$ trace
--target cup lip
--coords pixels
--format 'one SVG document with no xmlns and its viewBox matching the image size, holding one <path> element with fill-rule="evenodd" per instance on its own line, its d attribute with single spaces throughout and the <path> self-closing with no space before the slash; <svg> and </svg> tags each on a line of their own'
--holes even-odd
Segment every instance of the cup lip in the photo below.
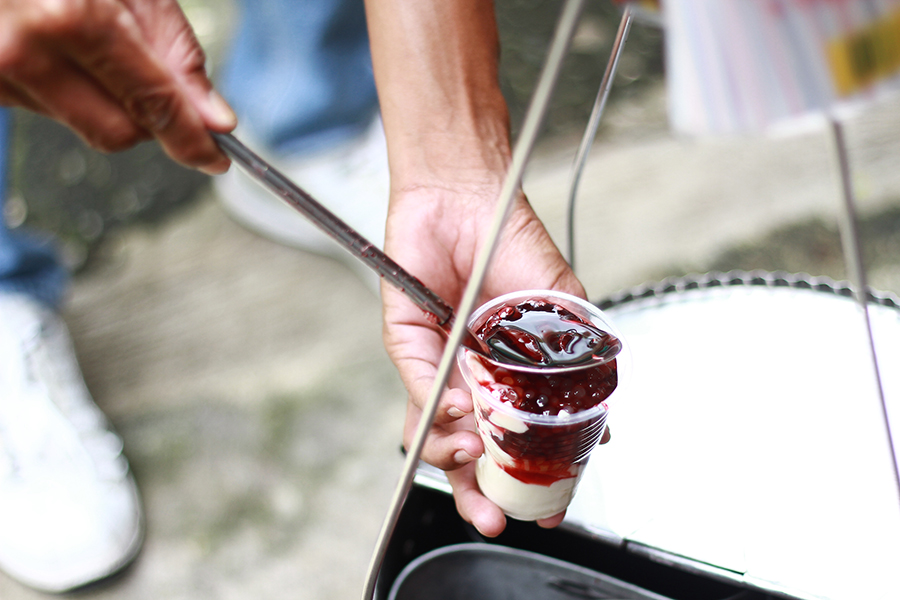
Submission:
<svg viewBox="0 0 900 600">
<path fill-rule="evenodd" d="M 565 373 L 590 368 L 609 363 L 627 353 L 627 347 L 620 333 L 604 312 L 588 300 L 560 291 L 544 289 L 528 289 L 504 294 L 487 301 L 473 311 L 466 322 L 471 331 L 472 325 L 489 310 L 501 304 L 506 303 L 513 299 L 525 300 L 536 297 L 553 298 L 576 306 L 585 312 L 593 324 L 599 326 L 605 331 L 614 335 L 620 341 L 620 348 L 617 354 L 604 360 L 576 365 L 553 367 L 532 367 L 498 361 L 485 357 L 492 365 L 522 372 L 547 375 Z"/>
<path fill-rule="evenodd" d="M 466 362 L 467 355 L 473 353 L 461 345 L 457 352 L 457 361 L 463 377 L 473 394 L 477 394 L 494 409 L 512 416 L 528 424 L 543 425 L 565 425 L 577 423 L 595 418 L 608 411 L 606 399 L 588 409 L 563 415 L 543 415 L 522 410 L 496 399 L 476 381 Z M 542 289 L 530 289 L 503 294 L 484 303 L 472 312 L 468 320 L 469 327 L 490 309 L 513 299 L 527 299 L 537 297 L 562 300 L 575 305 L 588 312 L 594 324 L 603 326 L 605 330 L 619 338 L 623 346 L 618 355 L 608 360 L 587 365 L 594 368 L 621 356 L 627 350 L 619 332 L 600 309 L 585 299 L 564 292 Z M 489 361 L 493 364 L 512 371 L 535 373 L 546 375 L 552 375 L 580 370 L 587 367 L 582 365 L 565 367 L 536 368 L 494 361 Z M 474 355 L 479 360 L 484 360 L 482 356 Z"/>
</svg>

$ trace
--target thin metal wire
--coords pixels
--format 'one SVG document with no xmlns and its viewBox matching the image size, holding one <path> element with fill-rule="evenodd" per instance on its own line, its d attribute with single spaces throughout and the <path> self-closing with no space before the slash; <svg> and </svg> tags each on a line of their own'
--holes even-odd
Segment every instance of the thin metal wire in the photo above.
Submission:
<svg viewBox="0 0 900 600">
<path fill-rule="evenodd" d="M 423 411 L 417 430 L 408 450 L 402 473 L 377 540 L 368 570 L 362 600 L 372 600 L 376 591 L 377 579 L 402 508 L 411 488 L 426 438 L 436 414 L 438 404 L 454 364 L 457 350 L 467 329 L 467 323 L 475 305 L 504 223 L 519 189 L 524 171 L 531 153 L 582 9 L 585 0 L 565 0 L 545 62 L 524 120 L 522 130 L 514 148 L 510 167 L 506 175 L 491 225 L 484 244 L 478 256 L 457 312 L 458 317 L 451 330 L 430 394 Z"/>
<path fill-rule="evenodd" d="M 830 125 L 841 190 L 842 209 L 839 222 L 842 247 L 850 281 L 854 286 L 853 295 L 862 309 L 868 336 L 868 343 L 874 377 L 877 386 L 888 445 L 890 452 L 898 494 L 900 494 L 900 472 L 883 387 L 868 304 L 869 290 L 862 252 L 848 150 L 842 125 L 836 118 L 830 117 Z"/>
<path fill-rule="evenodd" d="M 633 21 L 633 13 L 630 5 L 626 5 L 623 12 L 604 75 L 601 81 L 588 123 L 575 158 L 572 178 L 569 189 L 567 220 L 567 257 L 570 267 L 575 271 L 575 247 L 574 224 L 575 203 L 578 189 L 587 158 L 596 136 L 599 124 L 605 109 L 620 58 Z"/>
</svg>

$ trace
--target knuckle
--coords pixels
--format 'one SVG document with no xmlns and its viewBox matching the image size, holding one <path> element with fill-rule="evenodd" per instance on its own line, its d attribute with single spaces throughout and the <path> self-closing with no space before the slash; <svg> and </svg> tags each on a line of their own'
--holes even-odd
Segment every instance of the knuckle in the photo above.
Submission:
<svg viewBox="0 0 900 600">
<path fill-rule="evenodd" d="M 90 15 L 90 5 L 97 4 L 88 0 L 39 0 L 31 4 L 32 9 L 28 21 L 29 30 L 34 32 L 38 37 L 67 37 L 80 30 L 86 22 L 86 18 Z"/>
<path fill-rule="evenodd" d="M 0 73 L 7 74 L 14 74 L 25 64 L 28 59 L 28 53 L 25 45 L 18 35 L 4 35 L 0 37 Z"/>
<path fill-rule="evenodd" d="M 128 97 L 124 102 L 126 110 L 140 126 L 154 133 L 164 131 L 174 120 L 179 107 L 177 95 L 170 89 L 157 88 L 152 90 L 138 92 Z"/>
<path fill-rule="evenodd" d="M 31 45 L 26 41 L 20 38 L 16 39 L 14 36 L 0 42 L 0 73 L 9 80 L 19 83 L 36 81 L 48 76 L 53 67 L 52 60 L 45 55 L 34 52 Z"/>
<path fill-rule="evenodd" d="M 23 67 L 35 54 L 41 46 L 61 41 L 65 42 L 106 31 L 109 18 L 114 14 L 114 3 L 109 0 L 28 0 L 9 18 L 0 23 L 0 68 L 11 70 Z"/>
<path fill-rule="evenodd" d="M 22 30 L 38 42 L 74 44 L 81 48 L 86 48 L 102 46 L 114 32 L 119 30 L 128 23 L 128 14 L 117 0 L 29 0 L 31 9 L 24 18 Z"/>
<path fill-rule="evenodd" d="M 205 51 L 199 43 L 191 30 L 187 29 L 180 34 L 177 46 L 184 48 L 183 57 L 183 61 L 184 71 L 191 74 L 205 74 L 207 58 Z"/>
</svg>

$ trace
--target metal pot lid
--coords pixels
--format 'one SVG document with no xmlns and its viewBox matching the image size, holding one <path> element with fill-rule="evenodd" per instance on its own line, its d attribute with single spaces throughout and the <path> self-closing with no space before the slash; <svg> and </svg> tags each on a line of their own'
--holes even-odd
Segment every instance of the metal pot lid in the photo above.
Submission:
<svg viewBox="0 0 900 600">
<path fill-rule="evenodd" d="M 398 576 L 391 589 L 388 600 L 428 599 L 433 600 L 468 600 L 480 598 L 509 598 L 517 600 L 558 600 L 614 598 L 618 600 L 669 600 L 668 598 L 605 574 L 535 553 L 507 547 L 481 543 L 464 543 L 438 548 L 411 561 Z"/>
<path fill-rule="evenodd" d="M 896 565 L 900 564 L 900 501 L 862 313 L 845 284 L 804 276 L 753 272 L 705 275 L 671 280 L 625 292 L 601 305 L 620 330 L 630 349 L 633 365 L 629 383 L 609 398 L 612 442 L 595 450 L 564 523 L 667 562 L 801 598 L 853 599 L 897 597 Z M 886 400 L 894 431 L 900 431 L 900 310 L 895 296 L 873 294 L 870 311 Z"/>
</svg>

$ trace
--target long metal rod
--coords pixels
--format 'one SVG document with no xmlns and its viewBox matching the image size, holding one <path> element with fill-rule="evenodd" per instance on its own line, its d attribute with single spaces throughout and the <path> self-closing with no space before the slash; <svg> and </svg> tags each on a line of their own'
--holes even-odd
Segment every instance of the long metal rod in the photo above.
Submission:
<svg viewBox="0 0 900 600">
<path fill-rule="evenodd" d="M 883 387 L 868 304 L 869 289 L 863 260 L 856 207 L 855 196 L 853 189 L 849 155 L 842 125 L 835 117 L 829 120 L 840 182 L 842 206 L 840 223 L 840 232 L 845 262 L 847 266 L 849 277 L 854 287 L 854 295 L 863 312 L 868 338 L 868 343 L 874 377 L 880 401 L 887 440 L 893 466 L 895 482 L 900 500 L 900 470 Z"/>
<path fill-rule="evenodd" d="M 335 240 L 348 251 L 393 285 L 404 292 L 420 309 L 434 316 L 438 326 L 449 326 L 453 319 L 453 310 L 446 302 L 415 277 L 406 271 L 377 247 L 322 205 L 304 190 L 247 147 L 233 135 L 211 132 L 213 137 L 224 152 L 247 171 L 249 175 L 268 188 Z"/>
<path fill-rule="evenodd" d="M 569 189 L 566 233 L 567 257 L 570 267 L 575 271 L 575 242 L 574 225 L 576 196 L 587 158 L 596 136 L 599 124 L 605 109 L 615 76 L 621 54 L 629 34 L 633 19 L 631 4 L 625 6 L 611 51 L 610 57 L 595 100 L 589 120 L 575 158 L 572 178 Z"/>
<path fill-rule="evenodd" d="M 402 472 L 377 540 L 368 570 L 362 600 L 374 600 L 378 575 L 384 560 L 391 537 L 406 499 L 412 486 L 425 441 L 436 414 L 438 404 L 455 362 L 456 351 L 467 329 L 467 321 L 474 308 L 506 218 L 516 197 L 524 171 L 538 135 L 542 122 L 583 6 L 584 0 L 566 0 L 561 12 L 545 63 L 524 119 L 522 130 L 514 148 L 511 164 L 504 181 L 487 238 L 478 256 L 457 312 L 458 317 L 451 331 L 429 396 L 413 439 L 409 447 Z"/>
<path fill-rule="evenodd" d="M 401 291 L 437 325 L 448 335 L 455 322 L 455 312 L 446 302 L 418 279 L 405 270 L 382 251 L 321 204 L 308 193 L 247 147 L 233 135 L 211 132 L 221 149 L 254 178 L 279 196 L 289 205 L 305 216 L 315 225 L 338 242 L 342 247 L 377 273 L 396 288 Z M 483 355 L 489 355 L 488 348 L 466 329 L 461 342 L 468 348 Z"/>
</svg>

